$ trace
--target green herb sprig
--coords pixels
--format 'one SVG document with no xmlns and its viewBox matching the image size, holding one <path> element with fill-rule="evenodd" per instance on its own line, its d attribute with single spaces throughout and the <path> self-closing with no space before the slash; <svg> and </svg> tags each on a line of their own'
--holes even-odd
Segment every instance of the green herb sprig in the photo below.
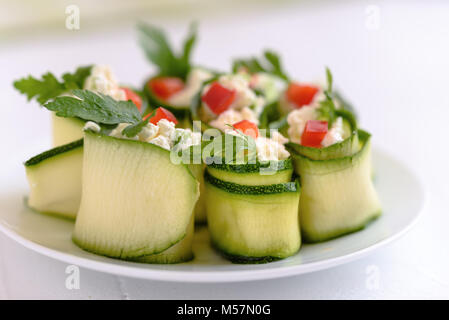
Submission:
<svg viewBox="0 0 449 320">
<path fill-rule="evenodd" d="M 259 59 L 255 57 L 251 57 L 246 59 L 238 59 L 234 60 L 232 67 L 233 73 L 238 72 L 242 68 L 246 69 L 250 73 L 254 73 L 263 72 L 271 74 L 276 76 L 286 81 L 289 81 L 289 77 L 283 68 L 282 65 L 279 54 L 273 51 L 269 50 L 265 50 L 263 53 L 263 58 Z"/>
<path fill-rule="evenodd" d="M 75 89 L 82 89 L 85 79 L 90 75 L 92 66 L 87 66 L 78 67 L 74 73 L 63 73 L 61 81 L 56 78 L 56 76 L 49 72 L 44 74 L 40 80 L 30 75 L 31 76 L 14 81 L 13 85 L 17 90 L 26 95 L 28 100 L 30 100 L 34 98 L 42 105 L 48 101 L 55 98 L 60 95 Z"/>
<path fill-rule="evenodd" d="M 158 69 L 158 76 L 172 76 L 181 78 L 185 80 L 191 68 L 191 54 L 197 38 L 197 24 L 193 23 L 190 25 L 189 32 L 184 42 L 182 51 L 179 55 L 174 52 L 166 36 L 164 31 L 152 25 L 141 22 L 137 24 L 139 43 L 149 61 L 153 63 Z"/>
</svg>

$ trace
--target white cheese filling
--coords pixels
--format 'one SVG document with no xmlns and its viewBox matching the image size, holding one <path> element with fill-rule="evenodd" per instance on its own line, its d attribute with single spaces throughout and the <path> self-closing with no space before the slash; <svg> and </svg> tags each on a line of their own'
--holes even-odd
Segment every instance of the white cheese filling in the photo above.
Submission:
<svg viewBox="0 0 449 320">
<path fill-rule="evenodd" d="M 287 121 L 289 126 L 288 130 L 288 134 L 291 141 L 298 144 L 301 144 L 301 138 L 305 128 L 307 121 L 312 120 L 316 120 L 318 116 L 317 107 L 306 106 L 299 109 L 293 110 L 287 117 Z M 321 143 L 322 146 L 325 147 L 335 144 L 344 140 L 343 117 L 338 117 L 334 122 L 331 127 L 326 134 Z"/>
<path fill-rule="evenodd" d="M 219 84 L 226 88 L 230 90 L 234 90 L 236 94 L 234 99 L 227 111 L 232 110 L 230 109 L 239 110 L 251 107 L 256 114 L 260 114 L 265 104 L 265 100 L 263 97 L 257 96 L 250 86 L 251 79 L 249 75 L 240 73 L 236 74 L 231 74 L 223 75 L 217 80 Z M 207 104 L 208 103 L 203 102 L 203 105 L 206 107 L 208 115 L 212 117 L 217 117 L 215 115 Z M 202 96 L 210 89 L 210 84 L 203 87 Z"/>
<path fill-rule="evenodd" d="M 255 139 L 257 158 L 260 161 L 271 161 L 284 160 L 288 158 L 290 154 L 286 149 L 284 145 L 288 142 L 288 139 L 283 136 L 283 135 L 276 131 L 271 131 L 271 138 L 260 136 L 260 135 Z M 230 134 L 238 136 L 242 134 L 242 133 L 232 129 L 228 129 L 224 132 Z"/>
<path fill-rule="evenodd" d="M 177 106 L 190 106 L 193 97 L 201 88 L 203 82 L 211 78 L 213 74 L 203 69 L 199 68 L 193 68 L 189 73 L 187 77 L 185 87 L 180 91 L 171 96 L 167 101 L 170 105 Z"/>
<path fill-rule="evenodd" d="M 234 124 L 240 121 L 244 120 L 248 120 L 258 125 L 259 121 L 254 111 L 247 107 L 242 108 L 241 110 L 229 109 L 222 113 L 215 119 L 210 122 L 209 125 L 225 132 L 229 128 L 228 124 Z"/>
<path fill-rule="evenodd" d="M 134 140 L 151 143 L 171 151 L 175 144 L 181 150 L 185 149 L 193 145 L 201 144 L 201 133 L 197 132 L 193 132 L 189 129 L 176 128 L 174 123 L 165 119 L 161 119 L 156 125 L 149 123 L 145 126 L 142 129 L 136 136 L 130 138 L 122 134 L 122 131 L 130 124 L 126 123 L 121 123 L 114 129 L 113 129 L 109 135 L 117 138 Z"/>
<path fill-rule="evenodd" d="M 120 88 L 114 74 L 109 66 L 96 65 L 92 68 L 91 73 L 86 79 L 84 83 L 84 89 L 90 90 L 99 93 L 110 96 L 116 100 L 126 100 L 126 95 L 125 91 Z"/>
</svg>

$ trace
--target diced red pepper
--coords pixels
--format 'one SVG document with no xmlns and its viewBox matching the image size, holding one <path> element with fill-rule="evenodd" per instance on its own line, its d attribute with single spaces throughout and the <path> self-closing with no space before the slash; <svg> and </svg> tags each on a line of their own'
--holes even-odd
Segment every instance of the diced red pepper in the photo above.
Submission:
<svg viewBox="0 0 449 320">
<path fill-rule="evenodd" d="M 140 96 L 132 90 L 128 88 L 124 87 L 121 87 L 121 88 L 125 93 L 127 101 L 128 100 L 130 100 L 135 104 L 139 111 L 141 111 L 142 105 L 142 100 Z"/>
<path fill-rule="evenodd" d="M 157 124 L 160 120 L 165 119 L 172 122 L 176 125 L 178 122 L 175 116 L 168 110 L 162 107 L 160 107 L 156 109 L 156 112 L 154 116 L 149 119 L 149 122 L 155 125 L 157 125 Z M 149 118 L 151 114 L 147 114 L 143 119 L 145 120 Z"/>
<path fill-rule="evenodd" d="M 328 131 L 328 122 L 326 121 L 312 120 L 308 120 L 306 124 L 304 131 L 301 137 L 301 144 L 304 146 L 319 148 L 321 147 L 321 143 Z"/>
<path fill-rule="evenodd" d="M 313 100 L 316 94 L 319 90 L 316 86 L 308 85 L 304 85 L 292 82 L 290 83 L 286 92 L 287 99 L 294 104 L 298 108 L 300 108 L 311 103 Z"/>
<path fill-rule="evenodd" d="M 255 139 L 259 136 L 259 132 L 258 128 L 256 124 L 248 120 L 243 120 L 233 124 L 233 126 L 235 130 L 239 130 L 246 135 L 253 137 Z"/>
<path fill-rule="evenodd" d="M 223 86 L 217 82 L 213 82 L 208 90 L 202 97 L 202 101 L 205 102 L 210 109 L 214 114 L 218 115 L 227 110 L 234 100 L 236 95 L 236 90 L 231 90 Z"/>
<path fill-rule="evenodd" d="M 173 77 L 159 77 L 150 80 L 148 84 L 149 88 L 157 97 L 163 99 L 161 100 L 166 100 L 176 93 L 180 91 L 185 87 L 184 83 L 181 78 Z"/>
</svg>

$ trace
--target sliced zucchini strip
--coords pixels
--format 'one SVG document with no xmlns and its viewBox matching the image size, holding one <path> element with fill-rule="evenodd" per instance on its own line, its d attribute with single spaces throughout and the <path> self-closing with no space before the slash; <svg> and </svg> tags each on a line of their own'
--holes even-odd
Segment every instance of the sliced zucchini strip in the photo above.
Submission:
<svg viewBox="0 0 449 320">
<path fill-rule="evenodd" d="M 55 147 L 70 143 L 83 138 L 83 128 L 86 122 L 77 118 L 68 118 L 56 116 L 54 111 L 52 113 L 52 138 L 53 146 Z"/>
<path fill-rule="evenodd" d="M 381 215 L 381 206 L 371 178 L 371 155 L 370 134 L 362 130 L 358 130 L 357 134 L 360 147 L 358 151 L 351 155 L 335 158 L 331 154 L 329 160 L 315 160 L 296 152 L 292 153 L 296 172 L 301 176 L 302 193 L 300 203 L 300 215 L 302 235 L 305 242 L 318 242 L 327 240 L 362 229 L 368 222 Z"/>
<path fill-rule="evenodd" d="M 293 167 L 291 159 L 285 159 L 287 160 L 282 160 L 263 163 L 258 162 L 254 164 L 247 163 L 243 164 L 210 163 L 207 167 L 208 173 L 214 177 L 221 180 L 243 185 L 251 185 L 255 186 L 260 185 L 268 185 L 284 183 L 291 181 L 293 171 Z"/>
<path fill-rule="evenodd" d="M 28 205 L 34 210 L 67 218 L 75 219 L 80 204 L 81 194 L 81 180 L 83 153 L 83 139 L 58 147 L 42 153 L 32 158 L 25 162 L 26 173 L 30 188 L 30 194 L 28 200 Z"/>
<path fill-rule="evenodd" d="M 223 181 L 212 176 L 206 172 L 205 176 L 206 188 L 206 199 L 209 230 L 213 246 L 234 263 L 264 263 L 288 257 L 296 253 L 299 249 L 301 243 L 298 210 L 300 190 L 298 181 L 262 186 L 247 186 Z"/>
<path fill-rule="evenodd" d="M 153 144 L 131 140 L 120 139 L 87 131 L 85 135 L 83 179 L 82 197 L 72 240 L 83 249 L 99 254 L 119 259 L 132 260 L 157 254 L 165 251 L 187 237 L 194 208 L 199 196 L 199 184 L 185 164 L 173 164 L 170 159 L 170 152 Z M 172 258 L 158 262 L 177 260 L 172 256 Z M 187 250 L 181 250 L 181 255 Z M 145 262 L 151 262 L 149 257 Z"/>
</svg>

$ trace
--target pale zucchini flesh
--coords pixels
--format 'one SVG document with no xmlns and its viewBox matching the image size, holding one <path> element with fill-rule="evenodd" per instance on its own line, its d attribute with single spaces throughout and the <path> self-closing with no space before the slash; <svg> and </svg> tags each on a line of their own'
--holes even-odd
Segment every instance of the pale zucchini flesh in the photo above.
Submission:
<svg viewBox="0 0 449 320">
<path fill-rule="evenodd" d="M 83 141 L 80 140 L 69 144 L 49 150 L 32 158 L 25 163 L 26 173 L 30 188 L 30 193 L 28 199 L 28 203 L 29 207 L 39 212 L 46 213 L 72 219 L 75 219 L 79 207 L 81 196 L 81 182 L 83 151 Z"/>
<path fill-rule="evenodd" d="M 83 138 L 83 128 L 85 124 L 83 120 L 75 118 L 68 118 L 56 116 L 54 112 L 52 112 L 52 142 L 54 147 L 63 145 L 79 139 Z"/>
<path fill-rule="evenodd" d="M 82 248 L 88 251 L 115 258 L 131 260 L 160 253 L 175 245 L 186 237 L 194 208 L 199 196 L 199 185 L 188 168 L 182 164 L 177 165 L 171 162 L 169 151 L 152 144 L 131 140 L 119 139 L 87 131 L 85 135 L 82 197 L 73 235 L 73 241 Z"/>
<path fill-rule="evenodd" d="M 199 183 L 200 187 L 200 195 L 195 207 L 194 211 L 195 219 L 195 223 L 201 224 L 205 224 L 207 221 L 206 207 L 205 198 L 205 192 L 204 177 L 205 165 L 201 163 L 202 164 L 189 164 L 188 166 L 191 171 L 193 175 Z"/>
<path fill-rule="evenodd" d="M 299 250 L 301 242 L 298 211 L 299 199 L 299 184 L 291 183 L 268 186 L 243 186 L 221 181 L 206 174 L 206 200 L 208 211 L 208 226 L 213 246 L 233 262 L 240 263 L 263 263 L 285 258 L 294 254 Z"/>
<path fill-rule="evenodd" d="M 180 241 L 174 245 L 162 252 L 157 254 L 149 255 L 140 257 L 135 259 L 136 263 L 137 262 L 156 264 L 172 264 L 186 262 L 192 260 L 194 256 L 192 248 L 194 233 L 195 218 L 193 214 L 192 216 L 185 237 Z"/>
</svg>

